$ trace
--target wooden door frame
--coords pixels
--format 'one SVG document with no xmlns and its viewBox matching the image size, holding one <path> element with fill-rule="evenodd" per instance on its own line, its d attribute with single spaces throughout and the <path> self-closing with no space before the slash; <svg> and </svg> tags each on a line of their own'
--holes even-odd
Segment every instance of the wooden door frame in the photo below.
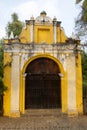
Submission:
<svg viewBox="0 0 87 130">
<path fill-rule="evenodd" d="M 60 76 L 61 80 L 61 104 L 62 108 L 61 108 L 63 113 L 66 113 L 67 111 L 68 104 L 67 106 L 68 102 L 67 97 L 67 75 L 64 70 L 63 66 L 58 59 L 48 54 L 40 54 L 32 57 L 25 63 L 23 68 L 20 74 L 20 111 L 23 115 L 25 112 L 25 76 L 26 76 L 25 72 L 27 67 L 30 63 L 31 62 L 36 59 L 39 58 L 48 58 L 54 61 L 58 65 L 60 69 L 60 73 L 61 77 Z"/>
</svg>

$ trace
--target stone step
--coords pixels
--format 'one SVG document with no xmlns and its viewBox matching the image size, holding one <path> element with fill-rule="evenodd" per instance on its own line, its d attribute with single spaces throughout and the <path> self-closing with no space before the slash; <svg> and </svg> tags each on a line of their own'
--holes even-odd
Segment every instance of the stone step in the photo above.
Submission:
<svg viewBox="0 0 87 130">
<path fill-rule="evenodd" d="M 27 109 L 26 111 L 25 109 L 25 114 L 21 116 L 58 116 L 62 115 L 61 109 Z"/>
</svg>

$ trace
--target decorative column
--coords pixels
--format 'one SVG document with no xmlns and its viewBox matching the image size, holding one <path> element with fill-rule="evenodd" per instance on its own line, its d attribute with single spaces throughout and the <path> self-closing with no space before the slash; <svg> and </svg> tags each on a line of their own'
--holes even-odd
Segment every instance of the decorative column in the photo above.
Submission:
<svg viewBox="0 0 87 130">
<path fill-rule="evenodd" d="M 57 36 L 56 38 L 57 35 L 56 32 L 57 34 L 56 30 L 56 26 L 57 20 L 55 17 L 53 20 L 54 32 L 54 43 L 56 44 L 57 41 L 56 40 Z"/>
<path fill-rule="evenodd" d="M 32 16 L 30 20 L 30 42 L 34 42 L 34 17 Z"/>
<path fill-rule="evenodd" d="M 75 115 L 77 114 L 76 101 L 76 67 L 75 58 L 74 54 L 71 54 L 71 56 L 67 58 L 67 77 L 68 75 L 67 80 L 68 80 L 67 83 L 68 89 L 67 87 L 68 91 L 67 89 L 68 93 L 68 113 L 70 116 Z"/>
<path fill-rule="evenodd" d="M 11 102 L 10 106 L 11 104 L 10 109 L 10 116 L 13 117 L 19 117 L 20 115 L 20 107 L 19 109 L 20 103 L 20 56 L 18 52 L 14 52 L 13 55 L 12 65 L 11 80 Z"/>
</svg>

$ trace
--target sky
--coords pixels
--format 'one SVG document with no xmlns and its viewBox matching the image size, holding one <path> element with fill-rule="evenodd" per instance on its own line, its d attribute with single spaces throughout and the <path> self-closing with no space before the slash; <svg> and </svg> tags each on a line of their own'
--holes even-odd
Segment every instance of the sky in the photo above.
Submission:
<svg viewBox="0 0 87 130">
<path fill-rule="evenodd" d="M 11 22 L 11 14 L 15 13 L 14 12 L 18 14 L 19 20 L 22 20 L 20 21 L 25 22 L 25 20 L 29 20 L 31 16 L 35 16 L 33 17 L 35 18 L 40 15 L 40 14 L 43 10 L 46 11 L 47 15 L 48 16 L 52 18 L 52 20 L 55 16 L 57 19 L 57 21 L 61 21 L 62 22 L 61 25 L 64 29 L 67 36 L 69 37 L 73 36 L 72 35 L 73 30 L 74 32 L 75 20 L 77 16 L 79 11 L 77 10 L 79 10 L 75 4 L 75 0 L 6 0 L 8 1 L 4 0 L 0 0 L 0 38 L 1 38 L 6 36 L 6 32 L 5 29 L 7 25 L 8 22 Z"/>
</svg>

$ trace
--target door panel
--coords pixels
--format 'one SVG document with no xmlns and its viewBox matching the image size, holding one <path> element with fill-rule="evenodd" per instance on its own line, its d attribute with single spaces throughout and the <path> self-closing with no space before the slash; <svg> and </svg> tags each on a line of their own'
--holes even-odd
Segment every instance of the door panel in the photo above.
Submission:
<svg viewBox="0 0 87 130">
<path fill-rule="evenodd" d="M 26 83 L 25 81 L 26 86 L 25 93 L 25 106 L 26 110 L 28 108 L 60 108 L 61 106 L 61 86 L 60 77 L 58 75 L 59 68 L 57 67 L 56 63 L 53 63 L 55 62 L 48 60 L 50 59 L 44 59 L 43 57 L 43 60 L 41 59 L 40 58 L 38 62 L 38 60 L 33 63 L 29 66 L 28 67 L 26 71 L 27 74 L 26 79 Z M 44 68 L 42 71 L 43 66 Z"/>
</svg>

